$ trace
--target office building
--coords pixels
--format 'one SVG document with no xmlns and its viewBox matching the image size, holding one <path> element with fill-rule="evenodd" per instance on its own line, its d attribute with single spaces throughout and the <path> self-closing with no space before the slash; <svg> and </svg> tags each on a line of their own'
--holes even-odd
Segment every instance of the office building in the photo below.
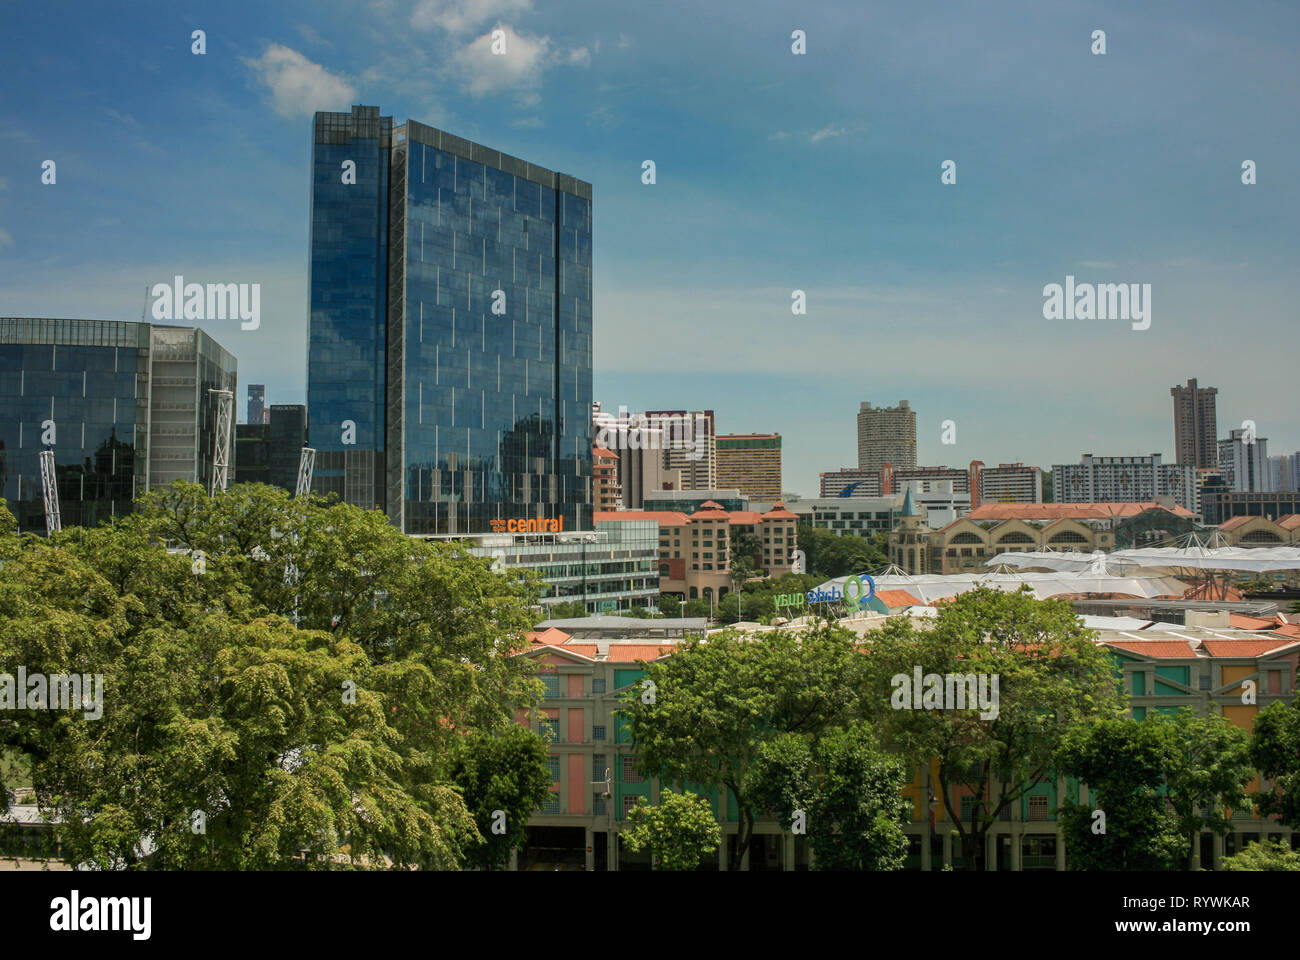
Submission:
<svg viewBox="0 0 1300 960">
<path fill-rule="evenodd" d="M 875 533 L 888 533 L 893 530 L 901 513 L 904 494 L 872 497 L 845 496 L 801 499 L 787 504 L 787 509 L 796 515 L 799 523 L 844 534 L 850 533 L 868 537 Z M 766 504 L 756 503 L 753 508 L 761 510 Z"/>
<path fill-rule="evenodd" d="M 719 435 L 716 439 L 716 483 L 721 488 L 737 488 L 744 494 L 756 500 L 776 501 L 781 499 L 782 473 L 781 434 L 749 434 L 745 435 Z"/>
<path fill-rule="evenodd" d="M 0 424 L 0 487 L 22 531 L 45 531 L 39 452 L 48 447 L 54 451 L 62 524 L 90 526 L 130 511 L 135 495 L 182 479 L 208 486 L 212 476 L 218 401 L 210 390 L 231 391 L 231 417 L 237 375 L 235 359 L 201 330 L 137 322 L 64 319 L 0 318 L 0 406 L 10 414 Z M 233 461 L 233 431 L 225 457 Z"/>
<path fill-rule="evenodd" d="M 913 470 L 917 464 L 916 417 L 907 400 L 902 400 L 897 407 L 875 408 L 868 402 L 861 402 L 857 420 L 858 468 L 865 471 L 878 473 L 885 464 L 891 464 L 895 470 Z"/>
<path fill-rule="evenodd" d="M 1259 493 L 1272 491 L 1271 472 L 1267 450 L 1267 439 L 1255 436 L 1240 428 L 1230 430 L 1229 438 L 1218 442 L 1218 463 L 1220 475 L 1231 490 L 1242 493 Z"/>
<path fill-rule="evenodd" d="M 715 416 L 713 410 L 701 411 L 672 410 L 646 412 L 645 418 L 660 428 L 664 445 L 663 462 L 665 471 L 681 471 L 681 490 L 713 490 L 719 486 L 717 479 L 717 452 Z"/>
<path fill-rule="evenodd" d="M 494 524 L 531 519 L 565 531 L 592 529 L 591 185 L 414 121 L 397 127 L 374 106 L 354 106 L 350 113 L 316 113 L 313 136 L 308 389 L 309 432 L 317 454 L 314 489 L 364 507 L 383 509 L 394 524 L 411 535 L 468 535 L 492 532 Z"/>
<path fill-rule="evenodd" d="M 722 509 L 730 511 L 751 510 L 750 498 L 746 496 L 736 489 L 724 490 L 715 489 L 707 490 L 671 490 L 655 491 L 646 495 L 643 509 L 649 511 L 670 511 L 692 513 L 702 509 L 704 503 L 711 501 L 718 503 Z"/>
<path fill-rule="evenodd" d="M 1053 466 L 1054 499 L 1058 503 L 1132 502 L 1153 501 L 1167 496 L 1194 514 L 1198 511 L 1195 469 L 1188 464 L 1163 464 L 1161 454 L 1155 453 L 1148 456 L 1096 457 L 1090 453 L 1083 455 L 1079 464 L 1059 464 Z"/>
<path fill-rule="evenodd" d="M 1202 509 L 1205 523 L 1211 525 L 1223 524 L 1235 517 L 1263 517 L 1275 520 L 1291 514 L 1300 513 L 1300 492 L 1292 491 L 1246 492 L 1235 491 L 1223 486 L 1207 486 L 1203 490 Z"/>
<path fill-rule="evenodd" d="M 259 425 L 269 422 L 269 413 L 265 405 L 265 384 L 250 384 L 248 388 L 247 407 L 247 423 L 251 425 Z"/>
<path fill-rule="evenodd" d="M 264 483 L 279 487 L 291 493 L 295 492 L 302 448 L 307 444 L 307 411 L 304 405 L 275 405 L 266 408 L 266 422 L 236 425 L 236 455 L 234 467 L 234 483 Z"/>
<path fill-rule="evenodd" d="M 661 423 L 649 421 L 642 413 L 629 414 L 622 407 L 617 415 L 601 409 L 601 403 L 597 400 L 593 405 L 592 419 L 596 445 L 617 454 L 617 479 L 621 495 L 621 506 L 628 509 L 641 509 L 645 493 L 669 489 L 681 489 L 680 471 L 666 471 L 664 465 L 664 430 Z"/>
<path fill-rule="evenodd" d="M 1209 468 L 1217 465 L 1217 420 L 1216 407 L 1217 387 L 1199 387 L 1196 379 L 1189 379 L 1185 386 L 1175 386 L 1170 389 L 1174 407 L 1175 461 L 1180 464 L 1190 465 L 1196 468 Z"/>
</svg>

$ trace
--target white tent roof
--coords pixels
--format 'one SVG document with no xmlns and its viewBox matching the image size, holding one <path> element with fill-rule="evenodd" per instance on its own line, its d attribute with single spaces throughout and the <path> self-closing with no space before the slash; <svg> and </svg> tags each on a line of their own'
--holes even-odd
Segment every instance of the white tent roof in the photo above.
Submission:
<svg viewBox="0 0 1300 960">
<path fill-rule="evenodd" d="M 1244 548 L 1229 546 L 1210 547 L 1194 545 L 1185 547 L 1146 547 L 1123 550 L 1112 553 L 1108 559 L 1126 560 L 1147 568 L 1221 570 L 1252 572 L 1300 570 L 1300 547 L 1286 546 Z"/>
<path fill-rule="evenodd" d="M 924 574 L 920 575 L 884 574 L 873 578 L 877 590 L 894 589 L 906 590 L 927 604 L 984 586 L 1013 593 L 1028 584 L 1036 598 L 1043 599 L 1063 594 L 1112 593 L 1148 598 L 1160 596 L 1181 596 L 1188 587 L 1174 578 L 1142 574 L 1118 575 L 1080 571 L 1037 572 L 998 570 L 981 574 Z M 847 578 L 837 578 L 820 585 L 819 590 L 842 589 Z"/>
</svg>

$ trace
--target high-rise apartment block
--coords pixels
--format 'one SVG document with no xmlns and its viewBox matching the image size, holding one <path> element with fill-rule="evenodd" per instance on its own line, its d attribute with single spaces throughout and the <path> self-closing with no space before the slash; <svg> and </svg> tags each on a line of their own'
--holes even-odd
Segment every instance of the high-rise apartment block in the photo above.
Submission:
<svg viewBox="0 0 1300 960">
<path fill-rule="evenodd" d="M 1096 457 L 1091 454 L 1083 454 L 1080 464 L 1059 464 L 1053 466 L 1054 495 L 1056 503 L 1147 502 L 1165 496 L 1193 513 L 1198 512 L 1197 491 L 1194 468 L 1186 464 L 1162 464 L 1162 454 L 1154 453 L 1148 456 Z"/>
<path fill-rule="evenodd" d="M 1219 472 L 1229 489 L 1235 492 L 1269 492 L 1273 489 L 1271 470 L 1267 453 L 1267 439 L 1255 436 L 1253 432 L 1242 429 L 1231 429 L 1229 439 L 1218 441 L 1218 460 Z"/>
<path fill-rule="evenodd" d="M 902 400 L 897 407 L 873 408 L 870 402 L 861 402 L 857 419 L 858 468 L 870 472 L 878 472 L 885 463 L 891 464 L 895 470 L 913 470 L 917 464 L 916 417 L 907 400 Z"/>
<path fill-rule="evenodd" d="M 745 435 L 719 435 L 716 439 L 716 483 L 721 488 L 736 488 L 754 500 L 774 502 L 782 499 L 781 434 L 749 434 Z"/>
<path fill-rule="evenodd" d="M 1198 468 L 1212 468 L 1218 464 L 1216 403 L 1217 387 L 1199 387 L 1195 378 L 1188 380 L 1185 386 L 1175 386 L 1170 389 L 1174 406 L 1175 458 L 1177 463 Z"/>
<path fill-rule="evenodd" d="M 44 448 L 53 450 L 62 524 L 90 526 L 131 510 L 134 496 L 179 479 L 206 485 L 212 480 L 219 399 L 212 391 L 229 391 L 232 413 L 236 379 L 236 359 L 201 330 L 137 322 L 64 319 L 0 318 L 0 406 L 9 414 L 0 421 L 0 488 L 22 531 L 45 531 L 39 455 Z M 233 431 L 223 456 L 233 463 Z"/>
<path fill-rule="evenodd" d="M 394 524 L 411 535 L 483 534 L 512 520 L 537 520 L 566 531 L 592 529 L 592 389 L 591 184 L 412 121 L 397 127 L 374 106 L 354 106 L 350 113 L 316 113 L 313 135 L 308 389 L 309 431 L 317 456 L 313 489 L 361 506 L 384 509 Z"/>
<path fill-rule="evenodd" d="M 1042 469 L 1036 466 L 1027 466 L 1022 463 L 1000 464 L 996 467 L 986 467 L 978 460 L 972 463 L 973 474 L 976 478 L 975 489 L 978 493 L 978 503 L 1042 503 Z"/>
</svg>

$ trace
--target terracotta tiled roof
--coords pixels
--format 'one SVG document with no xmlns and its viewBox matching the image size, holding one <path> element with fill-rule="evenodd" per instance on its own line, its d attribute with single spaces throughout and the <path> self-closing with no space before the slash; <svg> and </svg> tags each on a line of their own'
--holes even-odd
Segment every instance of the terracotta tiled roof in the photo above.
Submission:
<svg viewBox="0 0 1300 960">
<path fill-rule="evenodd" d="M 729 514 L 720 508 L 711 508 L 706 505 L 701 509 L 690 515 L 692 520 L 699 519 L 703 520 L 714 519 L 729 519 Z"/>
<path fill-rule="evenodd" d="M 671 653 L 674 648 L 671 644 L 661 645 L 651 644 L 610 643 L 608 647 L 608 660 L 616 662 L 634 662 L 638 660 L 652 661 L 663 655 Z"/>
<path fill-rule="evenodd" d="M 905 590 L 899 589 L 877 590 L 876 595 L 886 607 L 891 609 L 909 606 L 922 606 L 922 601 Z"/>
<path fill-rule="evenodd" d="M 782 502 L 776 502 L 770 510 L 762 516 L 766 519 L 798 519 L 799 516 L 788 510 Z"/>
<path fill-rule="evenodd" d="M 1248 516 L 1237 516 L 1221 523 L 1218 528 L 1221 531 L 1227 531 L 1232 530 L 1257 518 Z"/>
<path fill-rule="evenodd" d="M 707 500 L 701 504 L 701 510 L 723 510 L 722 506 L 718 502 L 711 500 Z"/>
<path fill-rule="evenodd" d="M 973 521 L 1010 519 L 1039 520 L 1051 520 L 1067 517 L 1079 519 L 1098 519 L 1135 516 L 1151 509 L 1163 509 L 1181 517 L 1192 517 L 1192 513 L 1178 504 L 1171 508 L 1153 501 L 1134 502 L 1056 503 L 983 503 L 964 517 Z"/>
<path fill-rule="evenodd" d="M 1260 630 L 1271 629 L 1277 625 L 1275 620 L 1249 616 L 1244 614 L 1230 613 L 1230 625 L 1235 628 L 1247 630 Z"/>
<path fill-rule="evenodd" d="M 1142 640 L 1122 641 L 1107 640 L 1102 643 L 1107 646 L 1116 647 L 1123 650 L 1159 659 L 1192 658 L 1196 655 L 1188 641 L 1153 640 L 1149 641 Z"/>
<path fill-rule="evenodd" d="M 597 446 L 593 448 L 593 455 L 597 457 L 618 459 L 618 454 L 605 448 Z"/>
<path fill-rule="evenodd" d="M 1221 658 L 1250 658 L 1262 655 L 1297 642 L 1295 638 L 1282 637 L 1273 639 L 1225 640 L 1205 640 L 1201 648 L 1212 657 Z"/>
<path fill-rule="evenodd" d="M 1288 530 L 1292 530 L 1300 527 L 1300 514 L 1290 514 L 1281 517 L 1276 521 L 1278 525 Z"/>
<path fill-rule="evenodd" d="M 528 639 L 532 644 L 555 645 L 560 645 L 566 643 L 572 636 L 555 627 L 551 627 L 541 631 L 536 631 L 528 633 Z"/>
<path fill-rule="evenodd" d="M 729 514 L 729 522 L 735 524 L 744 524 L 748 525 L 761 523 L 762 515 L 754 511 L 731 511 Z"/>
</svg>

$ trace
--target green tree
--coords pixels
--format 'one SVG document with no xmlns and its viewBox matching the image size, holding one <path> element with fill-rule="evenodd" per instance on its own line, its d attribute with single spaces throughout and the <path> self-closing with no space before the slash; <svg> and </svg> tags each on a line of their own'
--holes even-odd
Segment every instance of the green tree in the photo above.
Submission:
<svg viewBox="0 0 1300 960">
<path fill-rule="evenodd" d="M 675 793 L 666 790 L 661 792 L 658 804 L 651 806 L 643 799 L 627 813 L 631 826 L 619 835 L 631 852 L 650 851 L 658 869 L 672 871 L 695 870 L 707 856 L 716 851 L 721 841 L 721 829 L 714 816 L 708 799 L 689 792 Z"/>
<path fill-rule="evenodd" d="M 819 734 L 830 728 L 847 724 L 857 712 L 862 686 L 864 658 L 855 651 L 856 636 L 839 628 L 829 627 L 797 635 L 775 630 L 759 643 L 728 631 L 682 642 L 671 657 L 647 665 L 645 679 L 628 690 L 623 706 L 642 772 L 670 783 L 687 782 L 726 789 L 735 801 L 742 817 L 729 869 L 736 870 L 749 845 L 755 820 L 749 775 L 763 741 L 783 733 Z"/>
<path fill-rule="evenodd" d="M 709 617 L 711 613 L 711 607 L 708 599 L 696 597 L 686 601 L 681 612 L 683 616 L 696 618 L 701 617 Z"/>
<path fill-rule="evenodd" d="M 583 601 L 566 601 L 551 606 L 545 610 L 542 620 L 582 618 L 590 616 L 588 609 Z"/>
<path fill-rule="evenodd" d="M 967 870 L 982 868 L 987 835 L 1000 809 L 1019 802 L 1034 784 L 1051 776 L 1054 757 L 1065 735 L 1074 727 L 1120 714 L 1121 706 L 1110 659 L 1093 641 L 1067 601 L 1036 601 L 1029 592 L 1008 593 L 982 588 L 964 593 L 941 607 L 932 627 L 919 627 L 909 618 L 892 618 L 875 635 L 867 661 L 870 672 L 865 702 L 891 748 L 900 751 L 915 769 L 938 760 L 938 789 L 947 811 L 961 811 L 959 796 L 974 797 L 969 816 L 954 816 Z M 915 669 L 926 675 L 984 677 L 988 695 L 997 683 L 997 709 L 963 708 L 926 709 L 909 701 Z"/>
<path fill-rule="evenodd" d="M 823 528 L 800 524 L 797 528 L 798 549 L 803 550 L 807 558 L 808 572 L 817 576 L 819 583 L 829 578 L 839 577 L 877 570 L 887 565 L 888 559 L 875 537 L 868 539 L 853 533 L 843 534 Z"/>
<path fill-rule="evenodd" d="M 1183 845 L 1179 822 L 1162 793 L 1166 771 L 1173 765 L 1174 749 L 1164 725 L 1114 717 L 1068 731 L 1058 755 L 1059 771 L 1087 782 L 1090 803 L 1085 805 L 1066 800 L 1058 812 L 1071 870 L 1177 870 L 1183 859 Z M 1093 814 L 1097 809 L 1104 815 L 1104 822 Z"/>
<path fill-rule="evenodd" d="M 1221 869 L 1227 871 L 1281 871 L 1300 872 L 1300 851 L 1292 850 L 1284 841 L 1274 840 L 1263 844 L 1256 842 L 1250 843 L 1240 852 L 1221 861 Z"/>
<path fill-rule="evenodd" d="M 801 824 L 813 849 L 817 870 L 902 870 L 908 845 L 903 826 L 910 806 L 901 793 L 908 779 L 901 761 L 880 751 L 872 727 L 859 722 L 847 728 L 828 731 L 819 737 L 794 733 L 780 735 L 761 743 L 750 779 L 750 791 L 759 807 L 777 812 L 788 829 Z"/>
<path fill-rule="evenodd" d="M 102 675 L 103 715 L 95 719 L 73 711 L 5 712 L 0 718 L 0 742 L 25 754 L 40 804 L 64 821 L 57 828 L 71 859 L 107 867 L 257 869 L 331 866 L 343 852 L 354 865 L 456 868 L 480 835 L 447 770 L 453 739 L 477 729 L 501 729 L 540 697 L 540 685 L 522 657 L 538 589 L 531 578 L 494 572 L 459 545 L 413 541 L 391 526 L 382 513 L 243 484 L 213 498 L 191 483 L 142 496 L 134 513 L 103 527 L 69 529 L 49 539 L 0 535 L 5 576 L 0 586 L 0 673 L 20 664 L 32 671 Z"/>
<path fill-rule="evenodd" d="M 523 845 L 526 839 L 528 818 L 549 799 L 551 779 L 549 774 L 547 745 L 540 736 L 518 724 L 511 724 L 498 731 L 474 731 L 458 740 L 453 747 L 449 773 L 452 780 L 463 792 L 465 802 L 475 821 L 481 840 L 469 848 L 467 855 L 468 862 L 487 870 L 500 869 L 508 862 L 511 849 Z"/>
<path fill-rule="evenodd" d="M 672 618 L 679 618 L 682 614 L 682 602 L 675 594 L 661 594 L 658 600 L 657 605 L 658 609 L 665 617 Z"/>
<path fill-rule="evenodd" d="M 1174 747 L 1174 763 L 1165 776 L 1165 793 L 1179 819 L 1190 870 L 1197 837 L 1206 828 L 1223 836 L 1232 830 L 1231 809 L 1250 809 L 1245 787 L 1255 775 L 1250 760 L 1250 737 L 1219 715 L 1204 715 L 1185 707 L 1172 715 L 1161 714 L 1149 719 L 1166 725 Z"/>
<path fill-rule="evenodd" d="M 1293 699 L 1289 706 L 1277 701 L 1260 710 L 1255 719 L 1250 748 L 1251 761 L 1269 785 L 1269 789 L 1255 795 L 1261 814 L 1276 815 L 1285 824 L 1300 831 L 1300 700 Z"/>
</svg>

